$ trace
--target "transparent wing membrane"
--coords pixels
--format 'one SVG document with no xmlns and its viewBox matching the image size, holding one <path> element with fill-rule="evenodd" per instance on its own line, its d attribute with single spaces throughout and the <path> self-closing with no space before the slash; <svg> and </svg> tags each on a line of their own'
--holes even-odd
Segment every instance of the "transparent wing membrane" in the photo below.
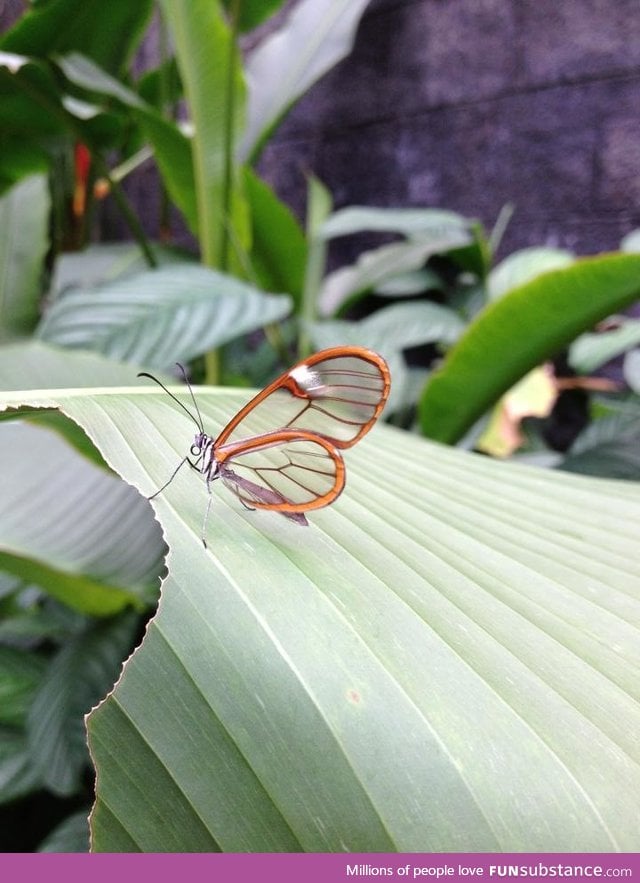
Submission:
<svg viewBox="0 0 640 883">
<path fill-rule="evenodd" d="M 299 513 L 328 505 L 339 495 L 345 485 L 344 464 L 338 451 L 324 439 L 286 430 L 252 438 L 240 443 L 227 445 L 218 455 L 221 477 L 228 488 L 246 505 L 252 508 L 275 509 L 284 513 Z"/>
<path fill-rule="evenodd" d="M 216 448 L 238 440 L 277 429 L 300 430 L 324 437 L 340 448 L 349 447 L 361 438 L 371 427 L 381 412 L 389 393 L 390 381 L 389 371 L 383 359 L 376 354 L 360 347 L 342 347 L 316 354 L 284 374 L 244 407 L 222 432 L 216 442 Z"/>
</svg>

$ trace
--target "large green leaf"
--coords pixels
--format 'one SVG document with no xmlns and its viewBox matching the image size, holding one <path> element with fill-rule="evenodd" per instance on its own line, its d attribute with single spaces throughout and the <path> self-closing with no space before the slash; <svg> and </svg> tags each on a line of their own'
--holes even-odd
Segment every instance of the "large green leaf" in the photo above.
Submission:
<svg viewBox="0 0 640 883">
<path fill-rule="evenodd" d="M 27 56 L 0 51 L 0 123 L 2 127 L 2 144 L 5 151 L 18 152 L 22 148 L 29 156 L 36 145 L 37 152 L 42 151 L 42 156 L 49 156 L 45 146 L 56 145 L 67 133 L 63 118 L 62 95 L 46 65 Z M 7 166 L 20 170 L 20 162 L 18 157 L 13 156 Z M 2 165 L 7 163 L 3 156 Z"/>
<path fill-rule="evenodd" d="M 31 390 L 72 387 L 80 388 L 146 385 L 148 381 L 137 377 L 137 373 L 130 364 L 119 363 L 98 354 L 65 349 L 31 340 L 24 343 L 17 343 L 0 346 L 0 390 Z M 32 423 L 52 429 L 64 437 L 75 449 L 101 467 L 105 466 L 103 459 L 93 444 L 79 426 L 56 410 L 23 409 L 20 416 Z M 0 413 L 0 420 L 13 419 L 15 413 Z M 160 379 L 169 383 L 169 378 L 161 375 Z"/>
<path fill-rule="evenodd" d="M 112 694 L 89 718 L 90 743 L 98 774 L 93 821 L 93 849 L 100 851 L 611 851 L 640 849 L 639 655 L 640 575 L 636 557 L 640 494 L 638 486 L 504 464 L 379 427 L 347 455 L 348 488 L 333 507 L 311 516 L 312 526 L 303 529 L 274 514 L 245 511 L 225 489 L 216 487 L 206 551 L 199 538 L 206 491 L 192 471 L 182 471 L 154 504 L 172 550 L 159 612 Z M 161 392 L 70 391 L 49 396 L 86 428 L 111 464 L 146 495 L 165 481 L 191 443 L 194 427 Z M 197 390 L 206 428 L 214 433 L 244 400 L 237 393 Z M 29 396 L 14 394 L 9 401 L 29 404 Z"/>
<path fill-rule="evenodd" d="M 127 0 L 111 0 L 107 5 L 101 0 L 51 0 L 25 14 L 0 40 L 0 46 L 4 51 L 43 57 L 79 50 L 112 73 L 119 72 L 130 56 L 150 16 L 152 9 L 152 0 L 137 0 L 136 4 Z"/>
<path fill-rule="evenodd" d="M 613 254 L 579 260 L 569 267 L 548 272 L 502 296 L 483 311 L 449 352 L 441 368 L 432 375 L 420 402 L 420 419 L 423 432 L 431 438 L 448 443 L 456 442 L 486 410 L 508 389 L 529 371 L 546 359 L 553 357 L 576 337 L 607 316 L 630 305 L 640 296 L 640 257 L 632 254 Z"/>
<path fill-rule="evenodd" d="M 14 420 L 0 423 L 0 458 L 4 467 L 3 492 L 0 498 L 0 568 L 42 586 L 53 596 L 76 609 L 96 615 L 109 615 L 131 604 L 140 607 L 153 602 L 163 561 L 164 549 L 158 525 L 151 516 L 148 505 L 128 487 L 78 454 L 57 435 L 45 429 Z"/>
<path fill-rule="evenodd" d="M 240 159 L 246 160 L 256 153 L 261 143 L 294 102 L 332 67 L 349 54 L 353 45 L 357 28 L 369 0 L 301 0 L 294 7 L 283 25 L 264 39 L 250 55 L 246 64 L 248 91 L 247 124 L 239 150 Z"/>
<path fill-rule="evenodd" d="M 39 337 L 49 343 L 98 351 L 117 359 L 167 369 L 178 359 L 185 361 L 242 335 L 284 318 L 290 311 L 291 303 L 289 297 L 266 294 L 232 277 L 191 263 L 172 265 L 123 277 L 95 288 L 70 290 L 51 305 L 38 330 Z"/>
<path fill-rule="evenodd" d="M 0 390 L 49 389 L 53 388 L 127 386 L 146 383 L 137 378 L 130 364 L 126 365 L 93 353 L 67 350 L 36 340 L 26 342 L 0 345 Z"/>
<path fill-rule="evenodd" d="M 268 185 L 247 167 L 244 171 L 244 184 L 251 211 L 252 235 L 252 245 L 249 257 L 252 269 L 262 287 L 272 291 L 284 291 L 293 296 L 296 303 L 300 300 L 307 257 L 307 247 L 304 235 L 296 219 L 286 205 L 278 199 Z"/>
<path fill-rule="evenodd" d="M 198 213 L 198 232 L 204 263 L 208 266 L 226 270 L 237 264 L 235 247 L 246 251 L 249 244 L 249 223 L 247 206 L 241 192 L 235 157 L 237 139 L 244 126 L 244 82 L 239 52 L 220 4 L 205 0 L 161 0 L 162 8 L 173 35 L 177 60 L 194 130 L 192 149 Z"/>
<path fill-rule="evenodd" d="M 54 267 L 50 296 L 53 300 L 70 288 L 86 288 L 106 282 L 113 281 L 120 277 L 150 269 L 140 246 L 130 242 L 104 242 L 91 244 L 81 251 L 65 252 L 58 255 Z M 150 246 L 158 266 L 183 262 L 189 259 L 189 255 L 182 250 L 153 243 Z"/>
<path fill-rule="evenodd" d="M 33 330 L 39 318 L 39 308 L 42 285 L 43 261 L 49 247 L 49 214 L 50 204 L 47 177 L 43 175 L 34 175 L 17 184 L 0 199 L 0 293 L 0 337 L 25 334 Z"/>
</svg>

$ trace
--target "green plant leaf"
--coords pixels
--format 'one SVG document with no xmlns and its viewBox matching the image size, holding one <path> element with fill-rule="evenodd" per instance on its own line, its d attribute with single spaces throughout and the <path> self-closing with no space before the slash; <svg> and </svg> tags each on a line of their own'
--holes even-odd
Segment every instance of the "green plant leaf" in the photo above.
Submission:
<svg viewBox="0 0 640 883">
<path fill-rule="evenodd" d="M 620 245 L 620 250 L 626 252 L 640 252 L 640 229 L 635 229 L 622 238 Z"/>
<path fill-rule="evenodd" d="M 503 393 L 537 365 L 556 354 L 579 334 L 593 327 L 598 321 L 629 305 L 640 296 L 640 257 L 628 254 L 614 254 L 579 260 L 569 267 L 546 273 L 505 295 L 484 309 L 450 351 L 441 367 L 433 373 L 420 401 L 420 420 L 423 433 L 438 441 L 454 444 Z"/>
<path fill-rule="evenodd" d="M 574 260 L 574 255 L 566 250 L 547 247 L 531 247 L 523 249 L 511 254 L 490 271 L 487 281 L 487 291 L 490 300 L 496 300 L 511 290 L 532 280 L 542 273 L 570 266 Z"/>
<path fill-rule="evenodd" d="M 4 646 L 0 646 L 0 725 L 19 727 L 23 725 L 35 691 L 44 673 L 46 666 L 45 660 L 35 654 L 17 649 Z"/>
<path fill-rule="evenodd" d="M 249 246 L 249 226 L 248 209 L 242 193 L 235 158 L 236 143 L 244 124 L 245 87 L 239 52 L 220 5 L 209 0 L 161 0 L 161 5 L 173 36 L 177 60 L 194 130 L 192 142 L 193 165 L 198 213 L 198 232 L 204 264 L 224 271 L 238 264 L 233 250 L 234 242 L 245 253 Z"/>
<path fill-rule="evenodd" d="M 55 62 L 66 78 L 75 85 L 89 91 L 107 95 L 133 108 L 144 108 L 144 103 L 138 95 L 104 70 L 94 60 L 79 52 L 70 52 L 56 57 Z"/>
<path fill-rule="evenodd" d="M 152 0 L 141 0 L 133 4 L 128 0 L 111 0 L 107 5 L 100 0 L 50 0 L 21 17 L 15 25 L 3 35 L 0 41 L 0 48 L 6 51 L 45 58 L 54 54 L 80 50 L 111 73 L 118 73 L 130 57 L 149 19 L 152 9 Z"/>
<path fill-rule="evenodd" d="M 609 642 L 627 633 L 629 591 L 637 598 L 637 574 L 631 590 L 628 563 L 634 559 L 634 529 L 621 513 L 632 500 L 637 518 L 638 495 L 521 469 L 503 471 L 474 457 L 441 451 L 395 433 L 379 431 L 349 456 L 349 491 L 332 512 L 319 513 L 305 537 L 278 518 L 242 512 L 216 497 L 215 553 L 198 549 L 199 509 L 189 488 L 176 488 L 160 510 L 176 557 L 161 611 L 111 699 L 92 715 L 89 734 L 101 782 L 92 820 L 96 850 L 120 849 L 126 831 L 127 849 L 250 850 L 384 850 L 636 848 L 639 834 L 629 815 L 637 804 L 638 760 L 631 735 L 621 746 L 620 719 L 612 720 L 612 704 L 637 718 L 637 681 L 631 664 L 624 674 Z M 634 623 L 621 653 L 637 654 L 637 603 Z M 155 782 L 152 811 L 145 795 L 148 780 Z M 492 785 L 497 780 L 517 783 L 512 792 Z M 165 725 L 171 709 L 176 728 L 173 738 Z M 207 758 L 208 782 L 197 757 Z"/>
<path fill-rule="evenodd" d="M 640 395 L 640 349 L 636 348 L 626 354 L 623 367 L 624 377 L 629 386 L 635 393 Z"/>
<path fill-rule="evenodd" d="M 47 66 L 27 56 L 4 52 L 0 50 L 0 121 L 4 148 L 11 151 L 10 167 L 20 168 L 19 149 L 22 141 L 28 156 L 36 145 L 37 152 L 48 159 L 49 152 L 46 148 L 68 138 L 63 118 L 62 96 Z M 6 161 L 3 157 L 3 167 Z"/>
<path fill-rule="evenodd" d="M 4 805 L 29 793 L 41 787 L 41 779 L 32 762 L 25 735 L 21 732 L 0 726 L 0 805 Z"/>
<path fill-rule="evenodd" d="M 626 397 L 612 400 L 609 396 L 602 404 L 596 400 L 592 422 L 579 435 L 568 452 L 557 465 L 559 469 L 584 474 L 631 480 L 640 480 L 640 398 L 631 394 Z"/>
<path fill-rule="evenodd" d="M 242 125 L 244 89 L 238 57 L 232 46 L 230 31 L 216 6 L 204 0 L 189 4 L 172 2 L 166 9 L 177 43 L 178 63 L 192 118 L 193 134 L 190 138 L 131 90 L 102 70 L 89 59 L 74 53 L 56 60 L 65 77 L 77 86 L 115 98 L 130 108 L 153 146 L 157 162 L 168 190 L 194 233 L 199 237 L 203 259 L 207 265 L 220 269 L 237 264 L 249 248 L 249 227 L 248 208 L 240 187 L 238 172 L 232 161 L 236 135 Z M 225 71 L 230 63 L 233 69 L 231 76 Z M 219 57 L 225 58 L 225 65 L 218 62 Z"/>
<path fill-rule="evenodd" d="M 432 256 L 449 250 L 468 241 L 468 234 L 460 230 L 455 230 L 449 234 L 441 238 L 393 243 L 362 253 L 355 264 L 340 269 L 330 274 L 325 278 L 319 293 L 319 306 L 323 316 L 333 315 L 349 306 L 361 295 L 397 277 L 422 268 L 428 259 Z"/>
<path fill-rule="evenodd" d="M 238 25 L 240 30 L 244 32 L 255 28 L 276 11 L 284 5 L 284 0 L 241 0 L 240 7 L 240 12 Z M 233 6 L 233 0 L 223 0 L 223 4 L 228 11 Z"/>
<path fill-rule="evenodd" d="M 94 850 L 103 851 L 329 851 L 637 851 L 639 847 L 640 761 L 635 735 L 640 725 L 640 695 L 637 677 L 640 617 L 640 577 L 635 563 L 640 499 L 638 486 L 503 464 L 380 427 L 347 454 L 348 488 L 334 506 L 312 516 L 313 526 L 304 530 L 274 514 L 247 511 L 216 486 L 207 551 L 199 540 L 206 491 L 191 472 L 181 472 L 155 504 L 173 552 L 158 614 L 112 695 L 89 718 L 91 752 L 98 769 L 98 794 L 92 817 Z M 192 439 L 193 426 L 158 390 L 146 393 L 68 391 L 51 398 L 99 440 L 105 457 L 145 494 L 165 480 Z M 222 425 L 246 397 L 210 389 L 195 391 L 208 429 Z M 15 395 L 6 402 L 28 404 L 28 397 Z"/>
<path fill-rule="evenodd" d="M 38 848 L 38 853 L 85 853 L 89 851 L 89 834 L 88 819 L 89 809 L 70 815 L 50 832 Z"/>
<path fill-rule="evenodd" d="M 248 168 L 244 168 L 244 185 L 250 208 L 252 227 L 250 262 L 260 284 L 265 290 L 286 292 L 294 297 L 294 305 L 300 302 L 307 256 L 307 247 L 303 231 L 288 207 L 276 197 L 270 187 Z"/>
<path fill-rule="evenodd" d="M 429 268 L 425 268 L 396 276 L 382 283 L 375 288 L 376 293 L 386 297 L 403 297 L 421 294 L 430 290 L 442 290 L 443 282 L 440 276 Z"/>
<path fill-rule="evenodd" d="M 319 232 L 324 237 L 328 239 L 363 232 L 383 232 L 400 234 L 410 239 L 435 239 L 439 240 L 452 234 L 457 238 L 466 232 L 468 238 L 470 221 L 458 213 L 436 209 L 395 209 L 361 206 L 352 206 L 337 211 L 324 222 Z"/>
<path fill-rule="evenodd" d="M 66 350 L 37 341 L 0 346 L 0 390 L 30 390 L 73 387 L 77 388 L 142 385 L 146 386 L 147 380 L 138 377 L 130 364 L 125 365 L 96 354 Z M 56 410 L 34 409 L 20 409 L 20 417 L 36 425 L 48 427 L 63 436 L 77 451 L 101 467 L 105 466 L 103 459 L 91 441 L 79 426 Z M 6 419 L 14 419 L 16 415 L 11 412 L 0 413 L 0 422 Z M 162 375 L 159 379 L 169 383 L 169 378 Z"/>
<path fill-rule="evenodd" d="M 363 319 L 354 322 L 339 320 L 314 323 L 312 327 L 312 335 L 315 345 L 320 348 L 350 343 L 363 345 L 380 352 L 382 355 L 432 342 L 440 342 L 448 345 L 454 343 L 466 327 L 455 312 L 444 306 L 426 301 L 397 303 L 384 308 Z"/>
<path fill-rule="evenodd" d="M 59 621 L 35 605 L 31 605 L 12 615 L 5 615 L 0 621 L 0 644 L 5 646 L 32 647 L 45 640 L 58 641 L 65 636 L 67 632 Z M 12 577 L 18 582 L 18 578 Z"/>
<path fill-rule="evenodd" d="M 268 295 L 232 277 L 190 263 L 172 265 L 124 277 L 92 289 L 69 291 L 52 305 L 38 329 L 38 336 L 47 342 L 70 347 L 92 349 L 123 361 L 166 369 L 178 360 L 186 361 L 242 335 L 284 318 L 290 312 L 291 302 L 287 296 Z"/>
<path fill-rule="evenodd" d="M 79 455 L 57 435 L 46 430 L 14 420 L 0 423 L 0 457 L 6 469 L 0 505 L 0 567 L 42 587 L 54 597 L 78 610 L 100 616 L 110 615 L 131 604 L 140 608 L 154 602 L 158 579 L 163 567 L 164 548 L 158 525 L 153 519 L 147 503 L 121 481 L 98 468 Z"/>
<path fill-rule="evenodd" d="M 264 39 L 250 55 L 246 63 L 248 90 L 247 123 L 239 149 L 240 159 L 244 161 L 256 155 L 262 142 L 294 102 L 330 69 L 351 51 L 358 25 L 370 0 L 300 0 L 293 9 L 283 25 Z"/>
<path fill-rule="evenodd" d="M 299 313 L 298 353 L 302 356 L 310 355 L 312 345 L 307 333 L 308 325 L 316 320 L 319 307 L 318 299 L 323 277 L 326 269 L 327 243 L 318 232 L 331 211 L 333 203 L 331 194 L 321 181 L 310 174 L 307 178 L 306 233 L 308 245 L 307 260 L 304 275 L 303 290 Z"/>
<path fill-rule="evenodd" d="M 94 353 L 70 351 L 38 340 L 31 340 L 27 342 L 0 345 L 0 390 L 41 389 L 144 385 L 145 381 L 138 379 L 130 364 L 123 364 Z"/>
<path fill-rule="evenodd" d="M 82 633 L 69 639 L 53 658 L 32 702 L 28 718 L 27 737 L 33 763 L 46 787 L 57 795 L 70 795 L 79 789 L 82 774 L 89 763 L 83 717 L 112 686 L 118 675 L 123 660 L 129 653 L 139 625 L 138 617 L 130 611 L 113 619 L 92 624 Z"/>
<path fill-rule="evenodd" d="M 175 104 L 183 97 L 184 92 L 175 57 L 171 57 L 154 69 L 145 71 L 140 77 L 136 84 L 136 89 L 141 98 L 148 104 L 154 107 L 162 113 L 165 109 L 166 103 Z"/>
<path fill-rule="evenodd" d="M 134 113 L 153 148 L 155 158 L 162 176 L 163 181 L 172 200 L 183 215 L 191 231 L 197 237 L 199 233 L 199 223 L 191 143 L 191 138 L 177 126 L 161 117 L 158 113 L 142 109 Z"/>
<path fill-rule="evenodd" d="M 558 466 L 562 470 L 581 474 L 638 481 L 640 477 L 640 431 L 636 431 L 634 438 L 617 438 L 613 440 L 595 443 L 589 448 L 580 446 L 582 450 L 569 453 Z"/>
<path fill-rule="evenodd" d="M 5 131 L 0 134 L 0 196 L 8 190 L 23 178 L 32 175 L 47 172 L 49 160 L 46 150 L 37 143 L 27 142 L 22 138 L 10 135 Z"/>
<path fill-rule="evenodd" d="M 39 318 L 39 312 L 44 258 L 49 247 L 49 237 L 48 233 L 50 204 L 47 179 L 45 175 L 37 175 L 26 178 L 15 186 L 0 199 L 0 228 L 3 232 L 0 242 L 0 336 L 9 337 L 28 333 L 33 330 Z"/>
<path fill-rule="evenodd" d="M 149 269 L 148 264 L 139 246 L 126 242 L 117 243 L 111 242 L 90 245 L 81 251 L 60 253 L 55 263 L 51 289 L 51 298 L 56 298 L 70 288 L 86 288 Z M 182 250 L 151 243 L 151 249 L 158 266 L 187 262 L 190 256 Z M 194 256 L 191 261 L 197 262 Z"/>
<path fill-rule="evenodd" d="M 568 363 L 576 372 L 583 374 L 587 374 L 596 370 L 605 364 L 633 347 L 640 345 L 640 320 L 619 316 L 617 328 L 599 333 L 591 333 L 583 334 L 573 342 L 569 349 Z"/>
</svg>

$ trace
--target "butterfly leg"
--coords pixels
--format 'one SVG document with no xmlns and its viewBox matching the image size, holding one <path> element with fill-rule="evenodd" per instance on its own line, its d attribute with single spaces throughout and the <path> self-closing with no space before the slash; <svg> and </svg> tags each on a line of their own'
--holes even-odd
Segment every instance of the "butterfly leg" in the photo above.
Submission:
<svg viewBox="0 0 640 883">
<path fill-rule="evenodd" d="M 180 462 L 167 481 L 155 492 L 150 496 L 146 499 L 151 500 L 160 495 L 173 480 L 183 465 L 188 462 L 192 465 L 187 456 L 180 461 Z"/>
<path fill-rule="evenodd" d="M 203 521 L 202 528 L 202 535 L 201 537 L 204 548 L 206 549 L 208 548 L 206 540 L 206 529 L 211 506 L 213 497 L 209 481 L 207 481 L 206 484 L 208 494 L 208 498 Z"/>
</svg>

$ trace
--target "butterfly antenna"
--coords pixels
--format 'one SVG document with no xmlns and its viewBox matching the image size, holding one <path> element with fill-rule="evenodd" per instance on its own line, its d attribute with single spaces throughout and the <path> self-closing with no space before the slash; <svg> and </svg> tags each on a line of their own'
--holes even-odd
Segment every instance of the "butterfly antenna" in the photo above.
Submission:
<svg viewBox="0 0 640 883">
<path fill-rule="evenodd" d="M 146 377 L 150 379 L 160 386 L 185 412 L 201 431 L 204 431 L 199 410 L 196 403 L 196 408 L 200 421 L 198 421 L 187 407 L 157 378 L 153 375 L 147 372 L 140 372 L 136 375 L 139 377 Z M 192 398 L 195 402 L 191 388 L 187 381 Z M 184 368 L 180 365 L 179 367 L 181 368 L 184 375 Z"/>
<path fill-rule="evenodd" d="M 202 417 L 195 397 L 190 383 L 186 373 L 185 369 L 182 364 L 176 363 L 177 367 L 181 370 L 186 384 L 189 390 L 190 394 L 192 400 L 198 416 L 199 420 L 200 429 L 204 434 L 204 427 Z"/>
</svg>

